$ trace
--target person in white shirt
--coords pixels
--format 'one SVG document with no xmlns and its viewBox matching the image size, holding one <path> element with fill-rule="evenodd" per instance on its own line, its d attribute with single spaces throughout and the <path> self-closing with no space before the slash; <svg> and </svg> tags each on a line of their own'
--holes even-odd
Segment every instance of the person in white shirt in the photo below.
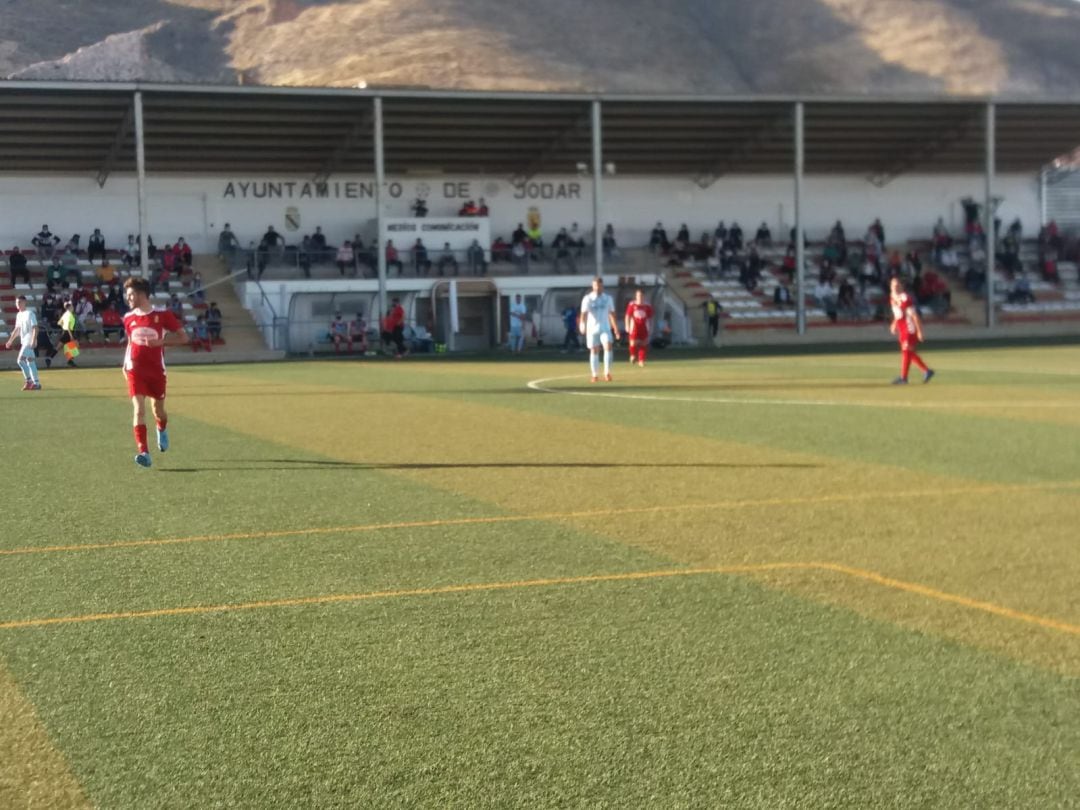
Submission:
<svg viewBox="0 0 1080 810">
<path fill-rule="evenodd" d="M 604 286 L 602 277 L 595 277 L 592 283 L 592 291 L 584 296 L 580 308 L 579 329 L 586 339 L 586 346 L 590 352 L 591 381 L 595 383 L 598 379 L 599 369 L 599 350 L 603 348 L 604 377 L 608 382 L 613 381 L 610 371 L 613 337 L 616 342 L 620 338 L 615 311 L 615 304 L 611 296 L 604 292 Z"/>
<path fill-rule="evenodd" d="M 509 305 L 509 340 L 511 353 L 522 353 L 524 346 L 524 327 L 527 316 L 527 308 L 520 294 L 516 294 L 514 302 Z"/>
<path fill-rule="evenodd" d="M 40 390 L 41 386 L 39 381 L 35 351 L 39 329 L 35 313 L 27 307 L 27 301 L 25 295 L 19 295 L 16 300 L 17 314 L 15 324 L 11 334 L 6 343 L 6 347 L 10 349 L 17 337 L 20 341 L 20 347 L 17 362 L 24 375 L 25 382 L 22 390 Z"/>
</svg>

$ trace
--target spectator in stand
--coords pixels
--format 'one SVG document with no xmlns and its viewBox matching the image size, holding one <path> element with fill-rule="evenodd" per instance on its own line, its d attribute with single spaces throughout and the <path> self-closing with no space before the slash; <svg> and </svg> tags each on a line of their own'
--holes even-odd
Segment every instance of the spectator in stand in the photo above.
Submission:
<svg viewBox="0 0 1080 810">
<path fill-rule="evenodd" d="M 173 273 L 177 271 L 177 263 L 176 261 L 177 255 L 173 250 L 171 244 L 166 244 L 162 251 L 160 259 L 160 265 L 162 274 L 166 276 L 166 285 L 171 280 Z"/>
<path fill-rule="evenodd" d="M 1012 279 L 1021 270 L 1021 264 L 1019 256 L 1020 248 L 1020 244 L 1016 235 L 1011 228 L 1001 240 L 1001 258 L 1002 264 L 1008 279 Z"/>
<path fill-rule="evenodd" d="M 180 322 L 184 322 L 184 305 L 178 294 L 174 292 L 170 296 L 168 304 L 168 308 L 176 317 Z"/>
<path fill-rule="evenodd" d="M 681 242 L 688 245 L 690 241 L 690 234 L 686 223 L 682 223 L 676 235 L 676 242 Z"/>
<path fill-rule="evenodd" d="M 522 223 L 518 223 L 517 228 L 512 232 L 511 245 L 515 245 L 528 240 L 528 235 L 523 226 Z"/>
<path fill-rule="evenodd" d="M 193 263 L 193 253 L 191 248 L 183 236 L 180 236 L 177 242 L 174 246 L 174 251 L 177 255 L 177 269 L 178 273 L 191 268 Z"/>
<path fill-rule="evenodd" d="M 477 216 L 485 217 L 489 216 L 489 208 L 484 198 L 480 197 L 477 209 Z"/>
<path fill-rule="evenodd" d="M 940 276 L 933 269 L 928 269 L 922 276 L 918 284 L 915 288 L 918 304 L 931 308 L 936 314 L 944 316 L 951 310 L 951 292 L 948 286 Z"/>
<path fill-rule="evenodd" d="M 458 217 L 470 217 L 477 216 L 478 212 L 478 208 L 474 200 L 468 199 L 458 211 Z"/>
<path fill-rule="evenodd" d="M 151 235 L 147 235 L 146 242 L 147 256 L 149 260 L 154 260 L 157 255 L 157 248 L 153 240 Z M 136 251 L 135 256 L 135 263 L 138 264 L 140 260 L 140 255 L 138 251 L 139 240 L 141 235 L 137 234 L 135 238 Z"/>
<path fill-rule="evenodd" d="M 134 235 L 129 234 L 127 238 L 127 242 L 122 251 L 122 263 L 129 269 L 138 263 L 138 246 L 136 241 Z"/>
<path fill-rule="evenodd" d="M 822 279 L 818 284 L 815 290 L 814 296 L 816 305 L 820 308 L 825 311 L 826 314 L 834 323 L 837 319 L 837 291 L 831 280 Z"/>
<path fill-rule="evenodd" d="M 201 274 L 198 272 L 194 272 L 192 279 L 191 291 L 189 295 L 194 305 L 203 305 L 205 302 L 205 291 L 203 285 Z"/>
<path fill-rule="evenodd" d="M 208 352 L 212 352 L 212 342 L 205 314 L 199 314 L 191 327 L 191 341 L 193 353 L 202 349 Z"/>
<path fill-rule="evenodd" d="M 337 261 L 340 261 L 340 248 L 336 251 L 327 244 L 326 236 L 322 232 L 321 226 L 317 226 L 314 234 L 311 235 L 310 242 L 312 258 L 315 262 L 320 263 L 327 261 L 333 255 L 337 255 Z"/>
<path fill-rule="evenodd" d="M 846 275 L 841 281 L 838 292 L 837 299 L 837 307 L 838 315 L 853 319 L 857 318 L 858 314 L 857 300 L 854 285 L 852 285 L 849 278 Z"/>
<path fill-rule="evenodd" d="M 898 250 L 894 250 L 889 253 L 886 271 L 889 277 L 902 275 L 903 267 L 903 261 Z"/>
<path fill-rule="evenodd" d="M 790 288 L 786 280 L 780 279 L 774 290 L 773 297 L 773 301 L 775 306 L 782 309 L 793 306 L 794 304 Z"/>
<path fill-rule="evenodd" d="M 219 234 L 217 252 L 219 256 L 223 258 L 229 263 L 234 260 L 241 247 L 240 243 L 238 239 L 231 229 L 230 223 L 225 223 L 224 228 Z"/>
<path fill-rule="evenodd" d="M 73 254 L 65 252 L 59 258 L 62 268 L 63 282 L 70 287 L 80 287 L 82 283 L 82 274 L 78 264 L 78 258 Z M 55 262 L 59 259 L 55 253 L 52 260 Z"/>
<path fill-rule="evenodd" d="M 41 230 L 32 238 L 32 245 L 36 248 L 39 261 L 43 262 L 52 258 L 57 244 L 61 241 L 59 237 L 51 233 L 47 224 L 43 224 Z"/>
<path fill-rule="evenodd" d="M 531 224 L 525 231 L 529 242 L 529 254 L 532 259 L 537 260 L 542 259 L 542 249 L 544 245 L 540 223 L 538 220 L 535 224 Z"/>
<path fill-rule="evenodd" d="M 475 238 L 467 250 L 467 258 L 471 275 L 484 275 L 487 271 L 487 262 L 486 262 L 483 248 Z M 495 249 L 493 245 L 492 256 L 494 261 Z"/>
<path fill-rule="evenodd" d="M 1040 247 L 1060 253 L 1063 248 L 1063 241 L 1057 224 L 1055 220 L 1051 220 L 1040 230 L 1039 239 Z"/>
<path fill-rule="evenodd" d="M 109 343 L 111 337 L 115 335 L 119 339 L 123 332 L 123 321 L 122 316 L 113 303 L 108 303 L 101 313 L 101 321 L 103 337 L 104 342 Z"/>
<path fill-rule="evenodd" d="M 744 245 L 744 236 L 741 228 L 737 222 L 734 221 L 728 232 L 727 239 L 731 246 L 733 251 L 737 252 L 742 250 Z"/>
<path fill-rule="evenodd" d="M 939 265 L 941 269 L 950 275 L 959 275 L 959 261 L 955 250 L 951 245 L 941 249 L 939 259 Z"/>
<path fill-rule="evenodd" d="M 1062 281 L 1057 267 L 1056 254 L 1055 252 L 1044 257 L 1040 262 L 1040 268 L 1043 280 L 1060 286 Z"/>
<path fill-rule="evenodd" d="M 782 271 L 786 274 L 788 284 L 793 284 L 797 273 L 796 262 L 796 250 L 793 242 L 787 248 L 781 266 Z"/>
<path fill-rule="evenodd" d="M 411 210 L 414 217 L 419 218 L 423 218 L 427 216 L 428 212 L 426 201 L 424 198 L 416 198 L 411 206 Z"/>
<path fill-rule="evenodd" d="M 385 251 L 385 259 L 387 271 L 396 268 L 399 278 L 403 272 L 403 264 L 400 260 L 398 250 L 394 245 L 392 240 L 387 240 Z"/>
<path fill-rule="evenodd" d="M 576 266 L 571 248 L 571 241 L 566 229 L 562 227 L 551 244 L 554 252 L 554 257 L 552 265 L 552 273 L 558 273 L 560 262 L 565 262 L 570 273 L 576 273 Z"/>
<path fill-rule="evenodd" d="M 21 277 L 22 281 L 29 285 L 30 283 L 30 276 L 27 257 L 21 252 L 18 246 L 15 246 L 8 259 L 11 282 L 13 286 L 17 283 L 17 278 Z"/>
<path fill-rule="evenodd" d="M 428 251 L 421 238 L 418 237 L 411 249 L 413 271 L 418 277 L 422 272 L 425 276 L 430 272 L 432 264 L 428 257 Z"/>
<path fill-rule="evenodd" d="M 939 217 L 933 228 L 932 237 L 933 262 L 938 265 L 942 265 L 942 252 L 952 247 L 952 239 L 948 232 L 944 222 L 943 217 Z"/>
<path fill-rule="evenodd" d="M 43 323 L 50 324 L 56 323 L 59 317 L 61 309 L 61 302 L 54 290 L 48 288 L 43 295 L 39 310 L 40 319 Z"/>
<path fill-rule="evenodd" d="M 725 224 L 724 220 L 720 220 L 713 232 L 713 236 L 716 242 L 722 244 L 727 240 L 729 231 Z"/>
<path fill-rule="evenodd" d="M 612 224 L 608 223 L 602 235 L 602 245 L 603 257 L 606 259 L 614 259 L 618 257 L 619 253 L 617 244 Z"/>
<path fill-rule="evenodd" d="M 512 251 L 512 244 L 504 240 L 501 236 L 497 236 L 493 241 L 491 247 L 491 262 L 507 261 L 508 262 L 513 260 Z"/>
<path fill-rule="evenodd" d="M 666 253 L 670 249 L 671 245 L 669 241 L 665 230 L 662 225 L 662 223 L 658 221 L 651 232 L 648 248 L 654 252 Z"/>
<path fill-rule="evenodd" d="M 886 244 L 885 232 L 880 218 L 875 218 L 874 222 L 870 225 L 869 229 L 876 235 L 878 243 L 882 246 L 882 250 Z"/>
<path fill-rule="evenodd" d="M 259 249 L 266 257 L 264 261 L 279 261 L 283 258 L 285 242 L 283 237 L 270 225 L 260 240 Z"/>
<path fill-rule="evenodd" d="M 771 246 L 772 239 L 770 230 L 766 222 L 763 221 L 759 227 L 755 235 L 755 242 L 760 247 L 766 247 Z"/>
<path fill-rule="evenodd" d="M 99 228 L 95 228 L 88 241 L 87 250 L 87 258 L 92 264 L 96 257 L 100 257 L 104 264 L 106 257 L 106 250 L 104 237 Z"/>
<path fill-rule="evenodd" d="M 351 354 L 356 344 L 361 354 L 366 354 L 368 349 L 367 338 L 367 326 L 366 322 L 363 318 L 361 311 L 357 311 L 356 317 L 349 322 L 348 337 L 348 350 Z"/>
<path fill-rule="evenodd" d="M 574 255 L 577 259 L 583 257 L 586 246 L 584 235 L 580 230 L 577 222 L 573 222 L 571 228 L 568 233 L 568 244 Z"/>
<path fill-rule="evenodd" d="M 438 259 L 437 268 L 439 276 L 443 276 L 447 270 L 452 270 L 454 276 L 459 275 L 459 265 L 453 251 L 448 242 L 445 242 L 443 250 Z"/>
<path fill-rule="evenodd" d="M 334 346 L 335 354 L 340 354 L 343 348 L 350 341 L 348 324 L 343 318 L 342 313 L 337 311 L 329 326 L 329 336 Z"/>
<path fill-rule="evenodd" d="M 1031 285 L 1026 273 L 1022 272 L 1017 276 L 1007 296 L 1007 302 L 1011 304 L 1022 304 L 1035 303 L 1035 297 L 1032 291 Z"/>
<path fill-rule="evenodd" d="M 312 237 L 309 235 L 304 235 L 299 246 L 296 257 L 298 266 L 305 278 L 311 278 L 311 270 L 314 251 L 312 245 Z"/>
<path fill-rule="evenodd" d="M 211 302 L 206 314 L 206 320 L 210 334 L 212 340 L 216 341 L 221 339 L 222 329 L 222 314 L 216 302 Z"/>
<path fill-rule="evenodd" d="M 336 264 L 339 270 L 340 277 L 344 277 L 346 273 L 346 268 L 349 268 L 350 275 L 355 275 L 355 258 L 351 242 L 346 241 L 336 250 Z"/>
<path fill-rule="evenodd" d="M 867 286 L 876 286 L 881 284 L 881 276 L 878 267 L 871 261 L 867 258 L 862 264 L 859 276 L 859 288 L 861 293 L 865 293 Z"/>
<path fill-rule="evenodd" d="M 117 280 L 117 272 L 115 267 L 107 259 L 103 259 L 102 263 L 95 272 L 99 282 L 105 284 L 110 284 Z"/>
</svg>

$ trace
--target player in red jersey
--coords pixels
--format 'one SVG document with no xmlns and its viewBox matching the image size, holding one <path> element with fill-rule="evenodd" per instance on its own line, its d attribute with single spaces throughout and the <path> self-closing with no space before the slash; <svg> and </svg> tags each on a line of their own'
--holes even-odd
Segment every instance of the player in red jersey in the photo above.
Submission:
<svg viewBox="0 0 1080 810">
<path fill-rule="evenodd" d="M 649 329 L 653 316 L 653 308 L 644 302 L 644 292 L 640 288 L 636 290 L 634 299 L 629 303 L 626 309 L 624 326 L 628 336 L 630 359 L 631 364 L 636 361 L 640 367 L 644 367 L 649 343 Z"/>
<path fill-rule="evenodd" d="M 899 278 L 895 276 L 890 281 L 890 302 L 893 318 L 889 331 L 898 336 L 901 350 L 901 375 L 894 380 L 892 384 L 907 384 L 910 365 L 913 361 L 923 371 L 925 383 L 930 381 L 935 374 L 934 370 L 928 368 L 916 351 L 916 346 L 923 341 L 922 323 L 912 298 L 905 290 Z"/>
<path fill-rule="evenodd" d="M 168 449 L 167 416 L 164 404 L 166 393 L 166 373 L 164 359 L 164 345 L 181 345 L 189 342 L 183 324 L 172 311 L 154 309 L 150 301 L 150 286 L 148 281 L 140 277 L 130 277 L 125 283 L 125 299 L 131 309 L 124 315 L 123 322 L 127 343 L 123 367 L 134 410 L 134 432 L 137 448 L 136 463 L 144 467 L 151 466 L 145 419 L 145 400 L 149 397 L 157 429 L 158 448 L 162 453 Z"/>
</svg>

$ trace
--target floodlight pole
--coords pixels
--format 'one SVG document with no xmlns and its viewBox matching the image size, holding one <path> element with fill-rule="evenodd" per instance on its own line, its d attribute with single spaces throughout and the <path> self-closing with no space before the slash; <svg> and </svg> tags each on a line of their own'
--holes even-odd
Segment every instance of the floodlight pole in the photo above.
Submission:
<svg viewBox="0 0 1080 810">
<path fill-rule="evenodd" d="M 149 278 L 149 270 L 147 246 L 148 239 L 147 228 L 147 213 L 144 126 L 142 95 L 142 91 L 136 90 L 133 98 L 137 175 L 137 199 L 138 233 L 140 261 L 140 273 L 143 278 Z"/>
<path fill-rule="evenodd" d="M 805 255 L 802 219 L 802 202 L 804 159 L 804 102 L 796 102 L 794 110 L 795 163 L 794 186 L 794 214 L 796 281 L 796 327 L 798 335 L 804 335 L 806 331 L 805 283 Z"/>
<path fill-rule="evenodd" d="M 598 99 L 592 101 L 592 153 L 593 197 L 594 253 L 596 276 L 603 276 L 603 240 L 601 228 L 602 182 L 603 163 L 602 154 L 602 108 L 601 103 Z"/>
<path fill-rule="evenodd" d="M 378 283 L 378 299 L 379 305 L 378 316 L 380 325 L 387 308 L 387 273 L 386 248 L 382 240 L 382 222 L 383 218 L 382 201 L 382 192 L 385 180 L 383 118 L 382 99 L 379 95 L 373 98 L 374 155 L 375 181 L 376 235 L 375 239 Z"/>
<path fill-rule="evenodd" d="M 996 134 L 996 111 L 994 102 L 988 102 L 986 106 L 985 135 L 985 195 L 984 214 L 985 220 L 984 229 L 986 240 L 986 328 L 992 328 L 995 324 L 995 284 L 994 279 L 996 242 L 995 215 L 993 203 L 993 189 L 995 170 Z"/>
</svg>

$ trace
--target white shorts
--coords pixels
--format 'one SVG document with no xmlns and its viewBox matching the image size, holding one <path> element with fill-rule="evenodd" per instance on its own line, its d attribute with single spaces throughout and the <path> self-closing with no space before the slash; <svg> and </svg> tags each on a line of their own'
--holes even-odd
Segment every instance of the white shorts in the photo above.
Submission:
<svg viewBox="0 0 1080 810">
<path fill-rule="evenodd" d="M 609 347 L 612 343 L 612 336 L 610 330 L 597 330 L 586 333 L 586 348 L 591 349 L 598 345 Z"/>
</svg>

